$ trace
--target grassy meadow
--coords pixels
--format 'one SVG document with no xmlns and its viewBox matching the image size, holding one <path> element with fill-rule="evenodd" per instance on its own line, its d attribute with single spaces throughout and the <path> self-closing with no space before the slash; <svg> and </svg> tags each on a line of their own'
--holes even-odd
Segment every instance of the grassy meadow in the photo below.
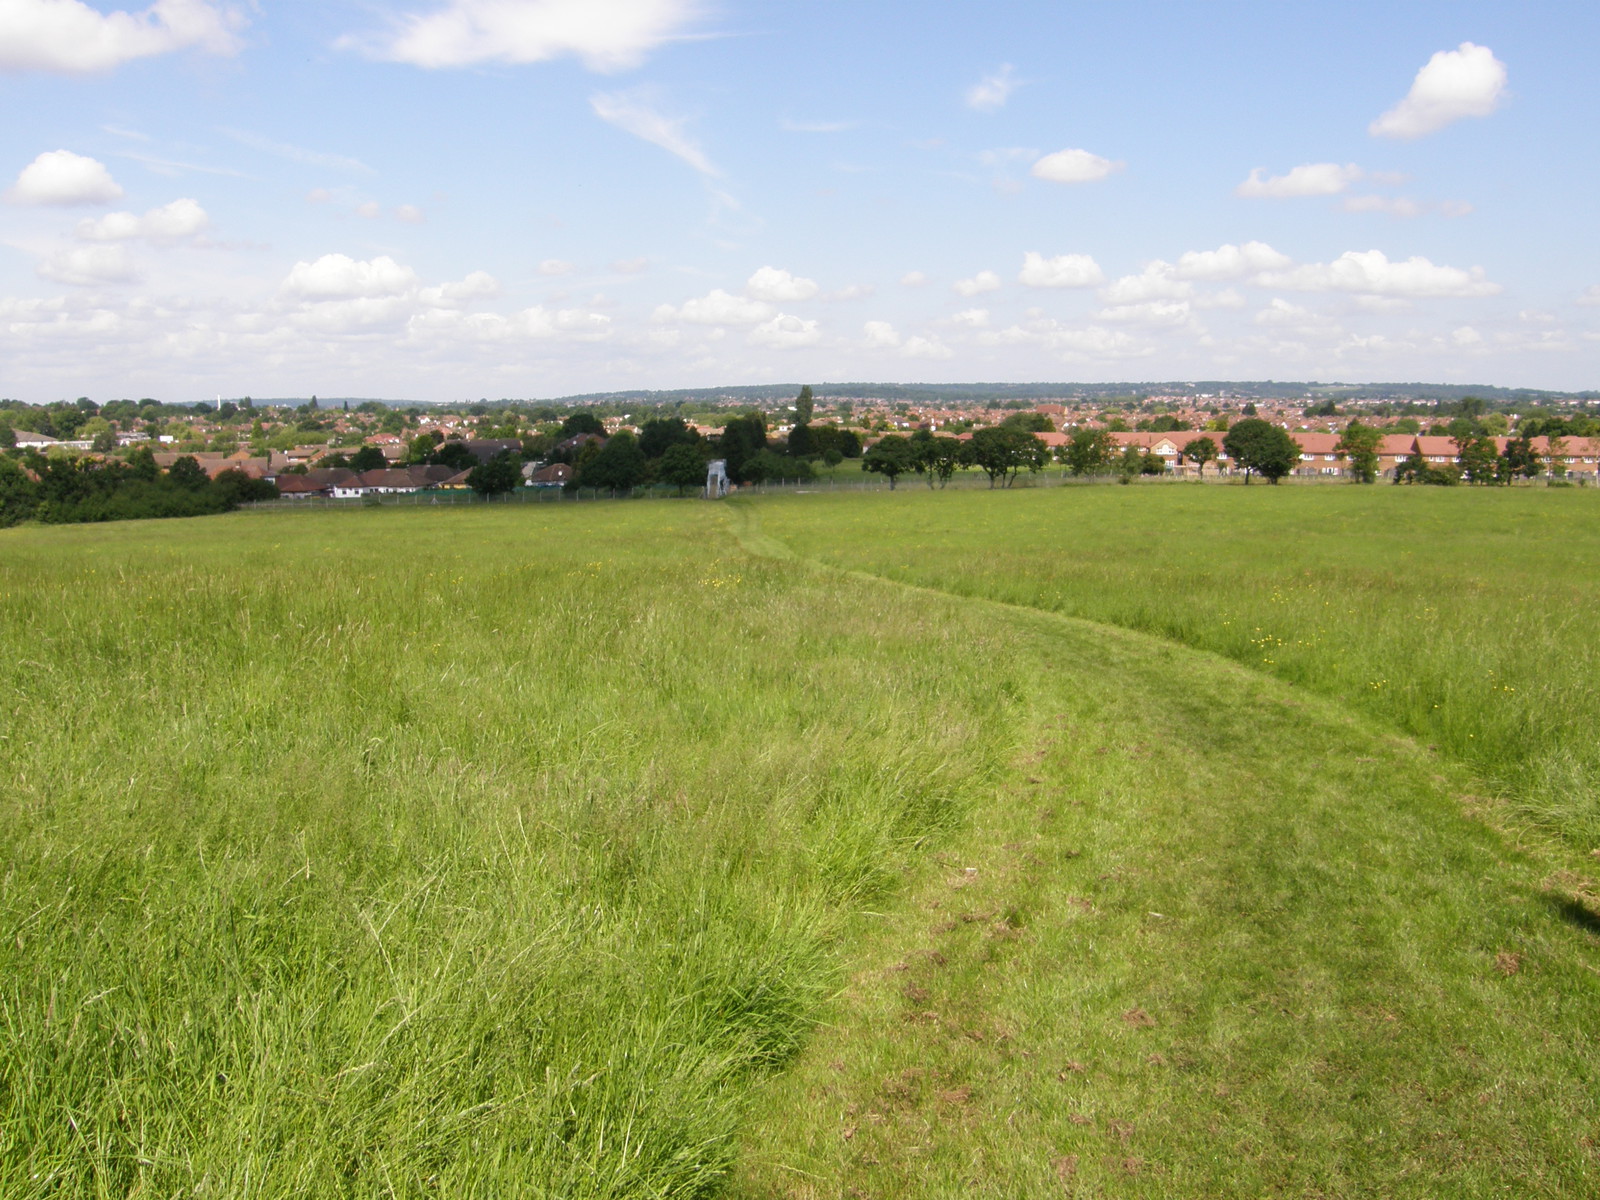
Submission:
<svg viewBox="0 0 1600 1200">
<path fill-rule="evenodd" d="M 1156 485 L 1126 488 L 1095 486 L 991 494 L 953 491 L 938 497 L 818 496 L 799 506 L 770 502 L 760 510 L 765 529 L 803 557 L 904 582 L 1139 630 L 1217 654 L 1341 700 L 1471 766 L 1483 785 L 1583 849 L 1600 847 L 1600 644 L 1600 494 L 1589 490 L 1408 488 L 1339 486 L 1260 488 Z"/>
<path fill-rule="evenodd" d="M 1581 793 L 1549 791 L 1542 818 L 1569 841 L 1500 832 L 1495 787 L 1534 810 L 1563 736 L 1570 788 L 1584 777 L 1582 648 L 1485 696 L 1450 674 L 1577 642 L 1592 593 L 1580 567 L 1600 550 L 1582 493 L 1403 493 L 1411 509 L 1358 489 L 1070 488 L 1035 492 L 781 496 L 734 502 L 284 512 L 0 533 L 0 1057 L 0 1195 L 306 1197 L 1589 1195 L 1600 1185 L 1600 924 L 1585 875 Z M 1437 569 L 1432 627 L 1450 634 L 1426 725 L 1396 699 L 1421 670 L 1407 616 Z M 1496 758 L 1470 752 L 1502 731 L 1488 699 L 1525 707 L 1530 678 L 1558 708 Z M 1296 653 L 1247 651 L 1213 626 L 1260 615 Z M 1380 690 L 1362 676 L 1373 661 L 1411 663 Z"/>
</svg>

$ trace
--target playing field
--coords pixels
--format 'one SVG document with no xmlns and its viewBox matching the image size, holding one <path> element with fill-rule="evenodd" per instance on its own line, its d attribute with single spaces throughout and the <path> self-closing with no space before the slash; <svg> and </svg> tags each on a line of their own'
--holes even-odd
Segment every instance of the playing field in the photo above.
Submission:
<svg viewBox="0 0 1600 1200">
<path fill-rule="evenodd" d="M 742 500 L 288 513 L 0 532 L 0 1196 L 41 1196 L 1584 1196 L 1600 1187 L 1600 905 L 1596 901 L 1595 613 L 1600 497 L 1580 490 L 1099 487 L 1009 492 L 903 492 Z"/>
</svg>

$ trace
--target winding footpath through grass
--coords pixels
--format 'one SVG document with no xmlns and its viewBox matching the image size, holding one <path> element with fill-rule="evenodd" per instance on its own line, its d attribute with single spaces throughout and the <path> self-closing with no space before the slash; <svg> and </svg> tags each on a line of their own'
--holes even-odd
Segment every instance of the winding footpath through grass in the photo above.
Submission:
<svg viewBox="0 0 1600 1200">
<path fill-rule="evenodd" d="M 1600 1011 L 1600 921 L 1571 890 L 1577 880 L 1559 846 L 1515 846 L 1468 810 L 1472 776 L 1360 713 L 1219 657 L 1130 630 L 922 589 L 930 611 L 979 608 L 993 639 L 1020 646 L 1038 670 L 1014 681 L 1031 716 L 1014 768 L 905 905 L 886 918 L 831 1020 L 791 1070 L 767 1082 L 736 1190 L 744 1196 L 1334 1196 L 1583 1196 L 1600 1187 L 1600 1048 L 1592 1037 Z M 763 505 L 734 505 L 731 517 L 747 549 L 793 559 L 762 527 Z"/>
<path fill-rule="evenodd" d="M 1382 497 L 1356 490 L 1065 488 L 1026 493 L 773 497 L 758 501 L 294 512 L 0 532 L 0 1196 L 408 1198 L 1219 1196 L 1590 1196 L 1600 1190 L 1600 939 L 1587 845 L 1589 649 L 1539 667 L 1593 603 L 1587 497 Z M 1417 646 L 1419 615 L 1453 634 L 1454 658 L 1385 692 L 1364 688 L 1374 668 Z M 1223 574 L 1168 533 L 1230 513 L 1236 562 Z M 1412 551 L 1478 604 L 1428 593 L 1390 561 Z M 1326 617 L 1336 596 L 1376 624 L 1374 646 Z M 1509 626 L 1530 658 L 1493 657 L 1496 691 L 1476 677 Z M 1473 749 L 1521 722 L 1532 731 L 1496 758 Z M 1382 513 L 1408 515 L 1371 550 L 1364 533 Z M 1261 653 L 1258 614 L 1273 616 L 1279 662 Z M 1508 764 L 1545 782 L 1498 791 Z"/>
</svg>

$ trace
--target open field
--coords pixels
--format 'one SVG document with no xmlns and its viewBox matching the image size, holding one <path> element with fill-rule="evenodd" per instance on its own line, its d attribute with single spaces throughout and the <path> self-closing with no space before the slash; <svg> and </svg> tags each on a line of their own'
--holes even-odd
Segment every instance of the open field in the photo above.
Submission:
<svg viewBox="0 0 1600 1200">
<path fill-rule="evenodd" d="M 1434 569 L 1454 664 L 1536 637 L 1537 617 L 1573 609 L 1530 650 L 1575 643 L 1593 599 L 1582 568 L 1600 552 L 1583 495 L 1419 494 L 1397 505 L 1356 489 L 1104 488 L 992 493 L 772 497 L 748 502 L 309 512 L 0 533 L 0 840 L 0 1195 L 292 1196 L 1397 1195 L 1591 1195 L 1600 1181 L 1600 927 L 1583 874 L 1581 796 L 1539 812 L 1567 841 L 1495 831 L 1508 809 L 1481 798 L 1509 758 L 1473 757 L 1504 692 L 1480 695 L 1439 667 L 1435 702 L 1464 709 L 1425 728 L 1438 752 L 1405 737 L 1410 710 L 1344 667 L 1316 674 L 1317 660 L 1420 650 L 1406 623 L 1313 622 L 1316 602 L 1403 617 Z M 1293 614 L 1270 632 L 1323 638 L 1294 657 L 1200 633 L 1258 612 Z M 1571 709 L 1588 651 L 1571 644 L 1548 694 Z M 1564 711 L 1512 750 L 1530 763 L 1572 731 Z"/>
<path fill-rule="evenodd" d="M 1600 642 L 1600 494 L 1585 490 L 1356 487 L 1241 488 L 1170 484 L 1131 488 L 1091 487 L 994 495 L 955 493 L 897 506 L 893 497 L 820 497 L 802 506 L 762 508 L 766 529 L 805 556 L 901 581 L 1136 629 L 1215 653 L 1336 698 L 1471 766 L 1486 785 L 1585 850 L 1600 842 Z"/>
</svg>

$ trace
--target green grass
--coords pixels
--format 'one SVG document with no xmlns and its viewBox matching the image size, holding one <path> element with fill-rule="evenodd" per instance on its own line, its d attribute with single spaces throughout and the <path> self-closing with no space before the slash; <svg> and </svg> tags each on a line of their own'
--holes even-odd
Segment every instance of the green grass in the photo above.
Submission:
<svg viewBox="0 0 1600 1200">
<path fill-rule="evenodd" d="M 890 889 L 919 840 L 958 820 L 974 783 L 995 773 L 1005 751 L 1007 698 L 997 685 L 948 678 L 935 639 L 915 634 L 915 605 L 860 606 L 857 591 L 821 587 L 728 552 L 712 509 L 686 505 L 549 510 L 322 513 L 7 533 L 1 550 L 0 757 L 9 786 L 0 815 L 0 1027 L 0 1195 L 106 1195 L 699 1195 L 711 1190 L 729 1165 L 743 1088 L 792 1054 L 836 979 L 837 934 L 852 909 Z"/>
<path fill-rule="evenodd" d="M 786 498 L 741 502 L 280 513 L 0 534 L 0 953 L 0 1196 L 447 1196 L 1240 1195 L 1589 1195 L 1600 1177 L 1595 994 L 1600 925 L 1578 855 L 1535 839 L 1517 847 L 1479 818 L 1486 767 L 1450 743 L 1414 744 L 1386 694 L 1345 696 L 1328 678 L 1182 646 L 1180 632 L 1223 607 L 1268 603 L 1269 544 L 1305 559 L 1324 520 L 1327 557 L 1357 556 L 1376 590 L 1384 556 L 1354 534 L 1403 507 L 1338 489 L 1103 489 Z M 1472 493 L 1382 536 L 1442 563 L 1439 528 L 1459 528 L 1455 591 L 1553 558 Z M 1201 525 L 1229 502 L 1245 571 L 1209 576 L 1214 609 L 1155 532 L 1117 558 L 1112 525 Z M 1521 579 L 1526 608 L 1448 608 L 1464 657 L 1583 584 L 1577 570 Z M 1521 522 L 1567 539 L 1573 564 L 1597 552 L 1579 492 Z M 1091 611 L 1092 625 L 1040 601 L 1046 583 Z M 1083 545 L 1096 569 L 1079 577 L 1051 533 Z M 1321 651 L 1346 650 L 1353 624 L 1336 624 Z M 1173 579 L 1140 565 L 1154 549 Z"/>
<path fill-rule="evenodd" d="M 1482 784 L 1583 849 L 1600 846 L 1600 658 L 1592 630 L 1600 608 L 1600 494 L 1585 490 L 1356 487 L 1242 488 L 1192 485 L 1130 488 L 1082 487 L 1026 492 L 820 498 L 805 505 L 762 507 L 766 528 L 805 556 L 897 580 L 1135 629 L 1210 651 L 1336 698 L 1470 765 Z"/>
</svg>

